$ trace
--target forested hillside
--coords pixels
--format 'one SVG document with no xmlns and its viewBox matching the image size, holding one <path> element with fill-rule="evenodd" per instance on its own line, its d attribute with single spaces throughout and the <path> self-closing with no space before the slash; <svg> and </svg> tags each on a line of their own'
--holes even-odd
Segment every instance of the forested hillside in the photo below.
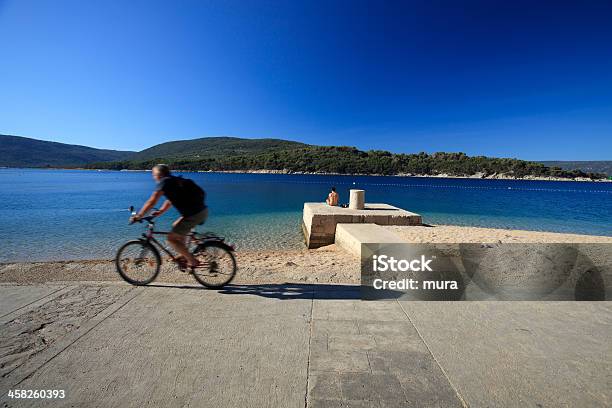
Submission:
<svg viewBox="0 0 612 408">
<path fill-rule="evenodd" d="M 566 170 L 580 170 L 584 172 L 603 173 L 612 176 L 612 161 L 543 161 L 541 163 L 547 166 L 563 168 L 562 169 Z"/>
<path fill-rule="evenodd" d="M 86 163 L 122 160 L 127 158 L 134 152 L 98 149 L 84 146 L 59 143 L 28 138 L 24 137 L 0 134 L 0 166 L 5 167 L 65 167 L 82 165 Z"/>
<path fill-rule="evenodd" d="M 489 177 L 513 177 L 517 178 L 534 177 L 577 178 L 606 179 L 604 172 L 567 169 L 516 159 L 469 156 L 463 153 L 434 153 L 398 154 L 385 151 L 363 151 L 353 147 L 339 146 L 318 146 L 278 139 L 248 139 L 229 137 L 212 137 L 163 143 L 138 152 L 107 150 L 38 140 L 16 136 L 0 135 L 0 167 L 62 167 L 102 169 L 148 169 L 159 162 L 168 163 L 173 169 L 208 171 L 275 171 L 301 173 L 315 173 L 454 176 Z"/>
<path fill-rule="evenodd" d="M 91 168 L 124 169 L 147 169 L 159 162 L 163 162 L 175 169 L 213 171 L 265 170 L 276 171 L 318 173 L 367 174 L 395 175 L 400 174 L 428 175 L 471 176 L 489 177 L 494 176 L 502 176 L 522 178 L 527 176 L 568 178 L 585 177 L 600 179 L 605 175 L 547 167 L 540 163 L 504 158 L 492 158 L 480 156 L 471 157 L 461 153 L 440 153 L 396 154 L 385 151 L 362 151 L 352 147 L 330 147 L 301 145 L 286 149 L 263 150 L 245 153 L 222 150 L 211 150 L 204 153 L 179 157 L 158 157 L 147 160 L 137 160 L 92 164 Z"/>
</svg>

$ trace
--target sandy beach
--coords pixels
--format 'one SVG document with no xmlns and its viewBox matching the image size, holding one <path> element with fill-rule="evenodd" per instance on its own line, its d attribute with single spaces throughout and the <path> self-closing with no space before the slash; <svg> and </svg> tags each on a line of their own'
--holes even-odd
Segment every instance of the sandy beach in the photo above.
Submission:
<svg viewBox="0 0 612 408">
<path fill-rule="evenodd" d="M 396 226 L 390 226 L 384 227 L 400 235 L 406 242 L 417 243 L 503 243 L 510 242 L 533 243 L 612 243 L 612 237 L 562 233 L 536 231 L 514 230 L 444 225 L 436 225 L 432 226 L 412 226 L 408 227 Z"/>
<path fill-rule="evenodd" d="M 279 283 L 290 282 L 313 283 L 358 283 L 360 266 L 358 259 L 333 245 L 314 250 L 260 251 L 237 251 L 237 258 L 239 269 L 234 283 Z M 612 237 L 530 231 L 439 225 L 435 226 L 386 227 L 400 236 L 407 242 L 420 243 L 480 243 L 518 242 L 529 243 L 612 243 Z M 62 261 L 0 264 L 0 282 L 23 283 L 77 281 L 117 281 L 121 279 L 116 272 L 114 262 L 110 260 L 88 260 L 86 261 Z M 179 271 L 173 263 L 165 262 L 157 281 L 161 282 L 194 283 L 193 278 L 188 274 Z"/>
</svg>

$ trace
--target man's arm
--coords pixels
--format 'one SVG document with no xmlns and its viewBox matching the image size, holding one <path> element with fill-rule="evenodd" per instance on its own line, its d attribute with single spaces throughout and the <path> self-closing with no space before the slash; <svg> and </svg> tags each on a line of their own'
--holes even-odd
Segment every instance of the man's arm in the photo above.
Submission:
<svg viewBox="0 0 612 408">
<path fill-rule="evenodd" d="M 155 191 L 145 203 L 138 213 L 135 217 L 135 218 L 139 219 L 145 216 L 150 209 L 154 207 L 157 202 L 161 197 L 163 195 L 163 191 Z M 164 205 L 166 204 L 165 202 Z"/>
<path fill-rule="evenodd" d="M 170 201 L 171 200 L 166 199 L 166 200 L 163 204 L 158 211 L 154 212 L 152 215 L 156 216 L 156 217 L 161 215 L 171 208 L 172 204 Z"/>
</svg>

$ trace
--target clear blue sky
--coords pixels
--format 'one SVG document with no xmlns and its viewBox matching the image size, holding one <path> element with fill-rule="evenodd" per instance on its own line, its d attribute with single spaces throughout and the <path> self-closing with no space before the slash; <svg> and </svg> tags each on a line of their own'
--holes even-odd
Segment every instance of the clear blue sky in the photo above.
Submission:
<svg viewBox="0 0 612 408">
<path fill-rule="evenodd" d="M 282 138 L 318 144 L 350 145 L 401 152 L 463 151 L 467 153 L 535 159 L 612 160 L 612 1 L 371 1 L 128 1 L 0 0 L 0 132 L 97 147 L 138 150 L 163 141 L 220 135 Z"/>
</svg>

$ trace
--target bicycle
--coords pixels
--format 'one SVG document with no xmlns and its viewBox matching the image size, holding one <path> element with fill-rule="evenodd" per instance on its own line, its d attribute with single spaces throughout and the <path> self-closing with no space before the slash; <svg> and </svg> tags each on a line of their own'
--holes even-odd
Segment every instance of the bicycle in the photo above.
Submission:
<svg viewBox="0 0 612 408">
<path fill-rule="evenodd" d="M 202 234 L 192 231 L 188 236 L 187 246 L 200 264 L 196 267 L 188 267 L 185 259 L 174 254 L 155 238 L 155 235 L 168 235 L 169 232 L 155 230 L 154 216 L 146 216 L 136 222 L 142 223 L 147 222 L 147 231 L 142 234 L 142 238 L 128 241 L 119 248 L 115 260 L 117 271 L 124 280 L 133 285 L 146 285 L 154 281 L 160 272 L 162 261 L 160 249 L 169 256 L 172 261 L 176 263 L 181 271 L 188 272 L 201 284 L 209 288 L 219 288 L 231 282 L 235 276 L 237 268 L 234 246 L 226 243 L 224 238 L 211 233 Z M 133 207 L 129 207 L 130 214 L 135 215 Z M 135 223 L 131 218 L 129 224 Z"/>
</svg>

